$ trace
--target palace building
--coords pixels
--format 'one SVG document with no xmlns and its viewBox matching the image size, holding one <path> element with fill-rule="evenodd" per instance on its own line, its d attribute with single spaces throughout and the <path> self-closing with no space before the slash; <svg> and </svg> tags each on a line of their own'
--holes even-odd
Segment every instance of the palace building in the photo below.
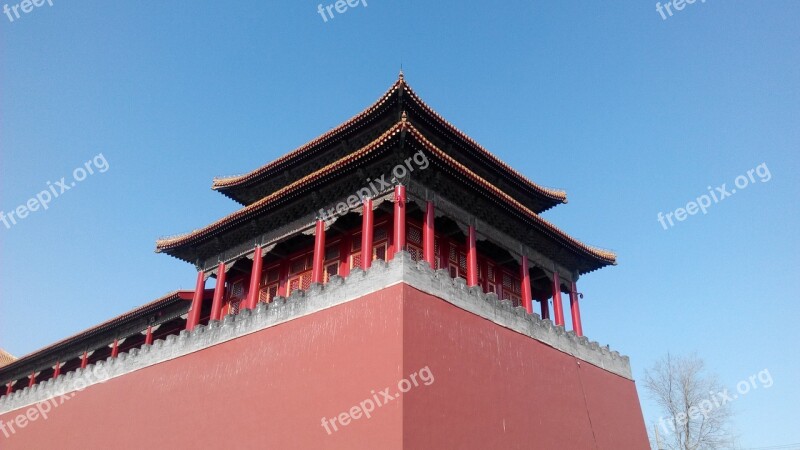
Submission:
<svg viewBox="0 0 800 450">
<path fill-rule="evenodd" d="M 578 285 L 581 276 L 616 263 L 615 253 L 582 243 L 543 218 L 540 214 L 567 201 L 565 192 L 538 185 L 503 162 L 432 110 L 409 86 L 402 74 L 386 93 L 361 113 L 312 141 L 245 175 L 214 179 L 212 188 L 241 205 L 238 211 L 190 233 L 156 241 L 156 251 L 193 265 L 198 272 L 194 291 L 176 291 L 90 329 L 0 366 L 0 425 L 2 448 L 133 448 L 474 449 L 513 448 L 558 449 L 642 449 L 649 445 L 628 358 L 584 337 Z M 607 326 L 586 318 L 589 330 Z M 426 384 L 417 383 L 424 368 Z"/>
</svg>

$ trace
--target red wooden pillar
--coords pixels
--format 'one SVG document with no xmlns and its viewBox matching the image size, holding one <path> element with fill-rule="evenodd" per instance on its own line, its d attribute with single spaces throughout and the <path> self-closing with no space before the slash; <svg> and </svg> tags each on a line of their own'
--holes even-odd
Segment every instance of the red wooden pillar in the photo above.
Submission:
<svg viewBox="0 0 800 450">
<path fill-rule="evenodd" d="M 521 259 L 521 285 L 522 302 L 528 314 L 533 314 L 532 298 L 531 283 L 528 259 L 527 255 L 523 255 Z"/>
<path fill-rule="evenodd" d="M 148 325 L 145 337 L 145 345 L 152 345 L 153 339 L 153 327 Z"/>
<path fill-rule="evenodd" d="M 488 275 L 488 260 L 481 258 L 479 261 L 479 283 L 483 292 L 488 294 L 488 282 L 489 284 Z"/>
<path fill-rule="evenodd" d="M 191 306 L 187 317 L 186 330 L 191 331 L 199 323 L 202 305 L 203 296 L 204 294 L 205 280 L 203 272 L 199 270 L 196 285 Z"/>
<path fill-rule="evenodd" d="M 400 251 L 404 250 L 406 246 L 406 188 L 402 185 L 396 185 L 395 190 L 394 219 L 394 225 L 393 254 Z"/>
<path fill-rule="evenodd" d="M 6 395 L 9 395 L 13 392 L 13 388 L 14 382 L 9 382 L 6 387 Z"/>
<path fill-rule="evenodd" d="M 210 315 L 210 320 L 220 320 L 222 308 L 223 299 L 225 288 L 226 273 L 225 270 L 225 263 L 221 262 L 218 266 L 217 275 L 217 279 L 212 303 L 212 307 Z"/>
<path fill-rule="evenodd" d="M 61 365 L 60 361 L 57 361 L 54 367 L 54 373 L 52 378 L 55 379 L 59 377 L 60 375 L 61 369 Z"/>
<path fill-rule="evenodd" d="M 554 271 L 553 284 L 553 307 L 555 318 L 555 325 L 560 326 L 564 326 L 564 321 L 563 306 L 561 296 L 560 281 L 559 276 L 557 271 Z"/>
<path fill-rule="evenodd" d="M 338 275 L 342 277 L 347 277 L 350 272 L 350 263 L 349 265 L 350 254 L 352 247 L 352 234 L 348 234 L 343 236 L 340 242 L 339 254 L 340 254 L 339 260 L 339 264 Z"/>
<path fill-rule="evenodd" d="M 118 339 L 113 340 L 111 355 L 112 358 L 116 358 L 118 355 L 119 347 L 119 343 Z"/>
<path fill-rule="evenodd" d="M 436 269 L 435 258 L 435 231 L 434 226 L 435 216 L 434 205 L 433 201 L 427 201 L 423 229 L 423 256 L 425 261 L 427 261 L 432 269 Z"/>
<path fill-rule="evenodd" d="M 322 219 L 318 219 L 316 225 L 312 272 L 312 283 L 323 283 L 323 267 L 325 256 L 325 224 Z"/>
<path fill-rule="evenodd" d="M 579 301 L 579 295 L 577 291 L 576 283 L 572 282 L 570 288 L 570 303 L 573 327 L 574 332 L 578 337 L 583 336 L 582 326 L 580 314 Z"/>
<path fill-rule="evenodd" d="M 439 260 L 439 265 L 440 269 L 446 270 L 449 274 L 449 246 L 451 245 L 450 240 L 444 237 L 440 237 L 440 254 L 436 256 L 438 256 Z"/>
<path fill-rule="evenodd" d="M 541 312 L 541 318 L 544 319 L 550 319 L 550 313 L 549 308 L 548 299 L 542 299 L 544 300 L 540 300 Z"/>
<path fill-rule="evenodd" d="M 289 293 L 288 290 L 289 266 L 289 262 L 288 259 L 283 259 L 280 264 L 279 274 L 279 278 L 278 295 L 283 297 L 287 297 Z"/>
<path fill-rule="evenodd" d="M 260 245 L 256 245 L 254 253 L 253 263 L 251 271 L 250 285 L 247 297 L 245 303 L 245 309 L 254 309 L 257 305 L 259 301 L 262 274 L 263 260 L 262 249 Z"/>
<path fill-rule="evenodd" d="M 477 249 L 476 248 L 476 236 L 475 227 L 470 225 L 468 228 L 467 245 L 467 285 L 470 287 L 478 285 Z"/>
<path fill-rule="evenodd" d="M 361 268 L 366 271 L 371 265 L 373 253 L 372 250 L 373 246 L 374 220 L 373 202 L 371 198 L 364 198 L 363 202 L 361 254 Z"/>
<path fill-rule="evenodd" d="M 36 376 L 34 371 L 29 377 L 29 382 L 28 386 L 29 388 L 34 386 L 36 382 Z"/>
<path fill-rule="evenodd" d="M 88 352 L 86 351 L 84 351 L 82 356 L 81 359 L 81 366 L 79 366 L 83 369 L 87 367 L 88 363 Z"/>
</svg>

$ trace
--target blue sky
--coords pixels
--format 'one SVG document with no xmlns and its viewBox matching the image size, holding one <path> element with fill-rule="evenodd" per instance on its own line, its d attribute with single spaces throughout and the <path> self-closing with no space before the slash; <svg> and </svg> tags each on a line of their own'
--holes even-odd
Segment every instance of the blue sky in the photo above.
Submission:
<svg viewBox="0 0 800 450">
<path fill-rule="evenodd" d="M 212 177 L 249 171 L 302 144 L 359 112 L 392 85 L 401 64 L 411 85 L 436 111 L 539 184 L 567 189 L 569 202 L 544 216 L 583 241 L 617 251 L 620 264 L 582 278 L 584 329 L 589 337 L 630 356 L 636 379 L 661 355 L 697 353 L 729 388 L 766 368 L 775 380 L 772 388 L 754 390 L 733 403 L 743 447 L 798 443 L 800 353 L 797 349 L 800 281 L 798 187 L 800 136 L 800 3 L 793 1 L 748 2 L 710 0 L 689 5 L 663 21 L 653 2 L 521 1 L 483 2 L 371 0 L 324 23 L 317 11 L 319 1 L 267 2 L 67 2 L 56 0 L 12 21 L 0 15 L 0 210 L 9 212 L 102 152 L 109 170 L 95 173 L 7 230 L 0 222 L 0 346 L 19 356 L 179 288 L 193 289 L 195 268 L 153 251 L 155 238 L 195 229 L 237 209 L 235 203 L 209 190 Z M 656 215 L 673 211 L 725 182 L 730 191 L 736 178 L 765 162 L 772 179 L 759 181 L 664 231 Z M 648 424 L 659 415 L 640 388 Z"/>
</svg>

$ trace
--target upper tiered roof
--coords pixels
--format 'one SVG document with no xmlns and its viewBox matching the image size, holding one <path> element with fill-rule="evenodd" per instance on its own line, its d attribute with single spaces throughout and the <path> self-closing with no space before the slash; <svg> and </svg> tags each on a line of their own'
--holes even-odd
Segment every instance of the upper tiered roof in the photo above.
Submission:
<svg viewBox="0 0 800 450">
<path fill-rule="evenodd" d="M 214 178 L 212 188 L 244 205 L 251 205 L 282 187 L 305 176 L 334 161 L 353 150 L 359 139 L 366 143 L 391 128 L 399 121 L 401 113 L 405 112 L 423 136 L 437 144 L 447 153 L 490 182 L 505 184 L 504 189 L 508 191 L 534 212 L 540 213 L 560 203 L 566 203 L 566 192 L 540 186 L 509 166 L 443 118 L 426 104 L 411 88 L 401 73 L 398 79 L 383 96 L 370 106 L 344 123 L 304 145 L 253 171 L 243 175 Z"/>
<path fill-rule="evenodd" d="M 213 188 L 244 205 L 241 209 L 209 225 L 186 234 L 157 240 L 156 250 L 202 267 L 209 260 L 217 261 L 227 249 L 247 251 L 252 242 L 296 222 L 312 223 L 318 209 L 342 200 L 364 184 L 366 177 L 380 175 L 414 152 L 422 151 L 431 158 L 434 168 L 413 175 L 422 188 L 418 195 L 435 192 L 465 207 L 464 213 L 493 222 L 524 244 L 532 247 L 551 260 L 577 273 L 586 273 L 617 262 L 615 253 L 587 245 L 570 236 L 539 216 L 541 212 L 567 200 L 563 191 L 541 187 L 510 167 L 458 130 L 427 106 L 408 85 L 401 73 L 398 79 L 378 101 L 345 123 L 305 145 L 246 175 L 214 179 Z"/>
</svg>

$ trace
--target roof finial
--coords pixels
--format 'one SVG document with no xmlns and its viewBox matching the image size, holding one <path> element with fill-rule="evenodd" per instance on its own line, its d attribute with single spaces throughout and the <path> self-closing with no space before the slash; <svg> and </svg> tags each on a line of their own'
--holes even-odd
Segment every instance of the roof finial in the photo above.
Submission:
<svg viewBox="0 0 800 450">
<path fill-rule="evenodd" d="M 402 62 L 400 66 L 399 76 L 399 80 L 404 80 L 404 75 L 402 66 Z"/>
<path fill-rule="evenodd" d="M 407 112 L 404 110 L 403 109 L 401 116 L 401 122 L 405 123 L 406 121 L 407 123 L 407 117 L 408 119 Z"/>
</svg>

